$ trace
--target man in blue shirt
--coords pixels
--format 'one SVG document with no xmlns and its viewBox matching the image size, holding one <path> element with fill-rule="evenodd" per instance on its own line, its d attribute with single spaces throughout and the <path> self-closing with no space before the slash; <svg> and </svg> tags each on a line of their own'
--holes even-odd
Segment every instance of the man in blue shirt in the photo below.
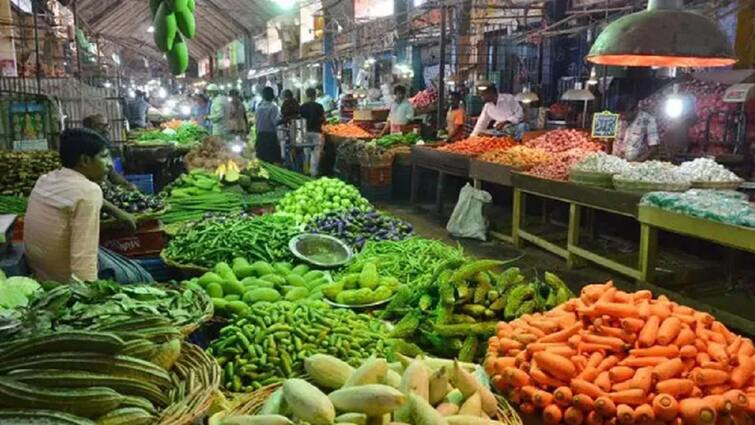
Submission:
<svg viewBox="0 0 755 425">
<path fill-rule="evenodd" d="M 264 161 L 274 163 L 280 163 L 282 160 L 280 144 L 276 131 L 276 127 L 281 118 L 280 109 L 273 103 L 274 97 L 274 90 L 270 87 L 265 87 L 262 92 L 262 100 L 257 106 L 255 113 L 256 142 L 255 149 L 257 158 Z"/>
<path fill-rule="evenodd" d="M 147 115 L 150 105 L 146 99 L 146 94 L 140 90 L 136 90 L 134 98 L 127 101 L 125 114 L 129 124 L 130 128 L 134 129 L 147 128 Z"/>
</svg>

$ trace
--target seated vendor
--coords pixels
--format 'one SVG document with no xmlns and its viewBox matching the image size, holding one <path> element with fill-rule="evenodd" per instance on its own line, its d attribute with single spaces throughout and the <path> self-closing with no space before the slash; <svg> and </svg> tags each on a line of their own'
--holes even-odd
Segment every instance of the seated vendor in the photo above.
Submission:
<svg viewBox="0 0 755 425">
<path fill-rule="evenodd" d="M 518 130 L 517 126 L 521 121 L 523 117 L 523 111 L 521 106 L 513 95 L 504 93 L 499 94 L 496 86 L 490 83 L 485 83 L 486 87 L 481 94 L 485 104 L 473 130 L 470 136 L 476 136 L 487 129 L 491 122 L 495 122 L 494 126 L 496 130 L 503 131 L 513 136 Z"/>
<path fill-rule="evenodd" d="M 402 133 L 406 125 L 409 124 L 414 117 L 414 109 L 407 99 L 407 90 L 404 86 L 398 85 L 394 89 L 394 100 L 391 105 L 388 120 L 380 135 L 384 135 L 389 133 Z"/>
<path fill-rule="evenodd" d="M 449 109 L 447 113 L 447 123 L 448 141 L 452 142 L 460 140 L 464 138 L 464 132 L 465 112 L 463 106 L 461 105 L 462 101 L 462 95 L 458 92 L 451 92 L 449 99 Z"/>
<path fill-rule="evenodd" d="M 98 247 L 100 231 L 100 210 L 103 204 L 102 191 L 98 183 L 106 177 L 110 164 L 110 159 L 107 141 L 94 131 L 87 129 L 68 129 L 60 136 L 59 151 L 63 167 L 42 176 L 37 181 L 29 198 L 27 211 L 24 220 L 24 239 L 26 260 L 37 279 L 47 281 L 67 282 L 72 281 L 93 281 L 98 279 L 98 270 L 104 267 Z M 125 261 L 118 266 L 127 269 L 125 274 L 108 267 L 111 275 L 106 277 L 125 283 L 119 276 L 126 275 L 133 276 L 132 281 L 150 281 L 151 277 L 137 265 L 131 268 L 128 259 L 118 258 Z"/>
</svg>

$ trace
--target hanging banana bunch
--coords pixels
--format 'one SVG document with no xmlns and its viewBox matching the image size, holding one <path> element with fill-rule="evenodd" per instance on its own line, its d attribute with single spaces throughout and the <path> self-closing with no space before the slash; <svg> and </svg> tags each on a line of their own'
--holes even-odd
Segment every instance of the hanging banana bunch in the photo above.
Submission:
<svg viewBox="0 0 755 425">
<path fill-rule="evenodd" d="M 167 55 L 170 70 L 172 74 L 177 75 L 183 74 L 187 70 L 189 62 L 189 54 L 186 40 L 193 38 L 196 34 L 194 13 L 195 9 L 195 0 L 150 0 L 150 6 L 153 18 L 154 40 L 157 47 Z"/>
</svg>

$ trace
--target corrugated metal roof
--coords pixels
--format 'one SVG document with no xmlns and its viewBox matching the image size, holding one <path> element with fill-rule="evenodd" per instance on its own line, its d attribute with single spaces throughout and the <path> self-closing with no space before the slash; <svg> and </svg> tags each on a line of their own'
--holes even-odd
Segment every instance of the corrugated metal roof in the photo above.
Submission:
<svg viewBox="0 0 755 425">
<path fill-rule="evenodd" d="M 275 14 L 272 3 L 268 0 L 196 0 L 195 16 L 197 31 L 196 37 L 189 41 L 190 54 L 195 59 L 207 57 L 231 41 L 248 33 L 254 34 L 263 30 L 266 21 Z M 155 57 L 163 56 L 155 47 L 152 36 L 147 30 L 152 23 L 148 0 L 77 0 L 77 10 L 80 19 L 85 25 L 93 33 L 131 50 L 142 50 L 145 55 Z"/>
</svg>

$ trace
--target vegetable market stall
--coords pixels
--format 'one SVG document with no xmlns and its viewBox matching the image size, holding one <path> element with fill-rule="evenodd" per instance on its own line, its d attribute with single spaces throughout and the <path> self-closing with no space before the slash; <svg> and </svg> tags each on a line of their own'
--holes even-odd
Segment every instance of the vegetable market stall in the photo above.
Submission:
<svg viewBox="0 0 755 425">
<path fill-rule="evenodd" d="M 420 145 L 416 145 L 411 147 L 412 153 L 412 173 L 410 202 L 416 205 L 419 190 L 420 180 L 420 169 L 427 169 L 438 173 L 435 202 L 437 213 L 443 215 L 443 194 L 445 187 L 445 179 L 447 175 L 458 176 L 464 178 L 469 178 L 470 162 L 470 157 L 463 155 L 440 151 L 431 147 Z"/>
</svg>

